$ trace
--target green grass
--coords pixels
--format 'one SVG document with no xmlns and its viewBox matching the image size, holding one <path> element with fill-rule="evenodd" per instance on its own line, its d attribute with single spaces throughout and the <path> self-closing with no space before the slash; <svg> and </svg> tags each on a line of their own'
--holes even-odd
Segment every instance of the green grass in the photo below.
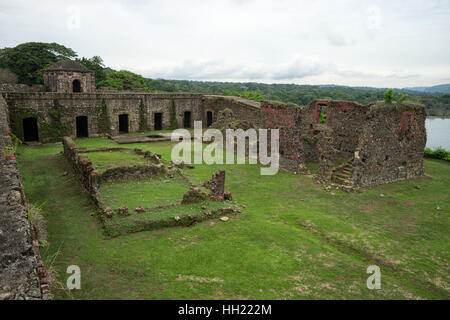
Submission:
<svg viewBox="0 0 450 320">
<path fill-rule="evenodd" d="M 311 173 L 316 174 L 318 172 L 320 165 L 318 162 L 308 162 L 305 164 L 307 168 Z"/>
<path fill-rule="evenodd" d="M 104 228 L 105 234 L 109 237 L 113 237 L 129 233 L 145 231 L 167 227 L 180 226 L 188 226 L 198 221 L 199 222 L 216 217 L 225 216 L 220 209 L 230 207 L 230 203 L 224 203 L 216 201 L 202 201 L 204 202 L 193 204 L 178 204 L 171 206 L 150 209 L 142 213 L 132 214 L 127 216 L 119 215 L 114 215 L 112 219 L 105 219 L 104 224 Z M 209 213 L 207 216 L 205 212 Z"/>
<path fill-rule="evenodd" d="M 111 183 L 105 183 L 100 186 L 100 200 L 104 205 L 113 209 L 125 206 L 133 210 L 138 207 L 150 208 L 160 206 L 164 206 L 181 202 L 183 196 L 189 189 L 189 185 L 179 177 L 172 179 L 165 177 L 158 177 L 160 178 L 144 181 L 131 181 Z"/>
<path fill-rule="evenodd" d="M 110 168 L 122 166 L 130 166 L 138 164 L 139 165 L 144 165 L 150 163 L 144 157 L 144 156 L 136 154 L 133 150 L 125 150 L 121 151 L 106 151 L 98 152 L 80 153 L 81 156 L 89 158 L 97 168 L 98 171 L 102 172 Z"/>
<path fill-rule="evenodd" d="M 76 299 L 327 299 L 449 299 L 450 202 L 448 188 L 450 184 L 450 164 L 439 160 L 425 160 L 426 177 L 418 179 L 380 186 L 349 194 L 334 189 L 334 195 L 325 191 L 309 177 L 281 171 L 276 176 L 261 176 L 257 165 L 196 165 L 195 169 L 184 171 L 191 181 L 198 183 L 210 178 L 214 171 L 221 168 L 226 168 L 226 187 L 238 202 L 247 206 L 241 214 L 224 223 L 216 219 L 199 223 L 189 227 L 177 227 L 127 234 L 108 240 L 94 214 L 95 208 L 74 177 L 71 169 L 60 153 L 62 144 L 47 144 L 40 147 L 19 146 L 18 161 L 28 201 L 41 206 L 47 222 L 49 247 L 43 250 L 44 259 L 48 259 L 60 248 L 54 266 L 58 272 L 58 279 L 65 284 L 67 265 L 79 265 L 82 273 L 82 290 L 71 292 Z M 170 160 L 171 143 L 160 143 L 124 145 L 120 147 L 140 148 L 162 154 L 164 160 Z M 381 266 L 381 290 L 368 290 L 366 268 L 373 264 Z M 92 149 L 102 147 L 118 147 L 112 140 L 98 138 L 74 141 L 80 146 Z M 54 289 L 55 298 L 70 298 L 65 291 Z M 131 223 L 138 215 L 124 218 L 123 223 Z"/>
</svg>

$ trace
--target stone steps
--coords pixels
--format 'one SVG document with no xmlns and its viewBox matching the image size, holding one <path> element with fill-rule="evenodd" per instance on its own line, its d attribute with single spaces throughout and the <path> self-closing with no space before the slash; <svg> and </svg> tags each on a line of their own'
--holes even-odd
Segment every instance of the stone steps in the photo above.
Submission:
<svg viewBox="0 0 450 320">
<path fill-rule="evenodd" d="M 349 162 L 337 168 L 332 172 L 331 179 L 331 181 L 337 184 L 345 186 L 353 186 L 353 182 L 352 177 L 353 171 L 352 166 L 350 162 Z"/>
</svg>

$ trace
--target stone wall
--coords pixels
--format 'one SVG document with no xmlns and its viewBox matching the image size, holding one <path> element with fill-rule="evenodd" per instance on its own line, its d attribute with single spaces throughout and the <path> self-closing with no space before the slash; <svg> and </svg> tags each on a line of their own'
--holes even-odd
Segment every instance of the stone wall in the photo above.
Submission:
<svg viewBox="0 0 450 320">
<path fill-rule="evenodd" d="M 79 149 L 70 137 L 63 137 L 62 141 L 63 147 L 63 153 L 68 162 L 72 167 L 74 171 L 75 175 L 78 179 L 83 187 L 89 194 L 94 203 L 98 204 L 98 196 L 100 184 L 97 174 L 95 172 L 95 168 L 91 161 L 87 158 L 81 157 L 78 153 Z"/>
<path fill-rule="evenodd" d="M 35 84 L 31 86 L 25 84 L 5 83 L 0 83 L 0 92 L 45 92 L 46 90 L 45 85 Z"/>
<path fill-rule="evenodd" d="M 426 114 L 424 106 L 412 104 L 379 104 L 370 105 L 363 127 L 362 133 L 355 152 L 355 159 L 353 163 L 353 177 L 356 185 L 364 187 L 413 178 L 422 176 L 424 172 L 423 167 L 423 154 L 427 139 L 425 126 Z"/>
<path fill-rule="evenodd" d="M 77 133 L 76 122 L 77 117 L 86 116 L 88 124 L 88 137 L 119 135 L 119 115 L 128 115 L 128 132 L 143 132 L 155 129 L 155 114 L 161 114 L 161 129 L 172 129 L 185 127 L 185 113 L 190 111 L 190 121 L 187 125 L 191 128 L 195 120 L 202 120 L 205 129 L 207 120 L 207 113 L 212 112 L 214 123 L 217 119 L 219 112 L 225 109 L 231 110 L 234 119 L 247 121 L 253 128 L 280 128 L 280 167 L 295 171 L 300 170 L 304 162 L 313 161 L 318 162 L 325 157 L 323 172 L 329 175 L 334 165 L 352 160 L 357 148 L 368 149 L 367 143 L 360 142 L 364 131 L 371 130 L 370 125 L 371 121 L 380 121 L 369 115 L 369 106 L 363 106 L 353 102 L 341 101 L 315 100 L 306 107 L 267 101 L 259 102 L 237 97 L 194 94 L 158 94 L 125 92 L 119 93 L 80 93 L 22 92 L 7 92 L 3 94 L 10 108 L 10 126 L 14 134 L 22 139 L 24 131 L 23 122 L 24 118 L 37 118 L 39 142 L 58 141 L 63 136 L 75 137 Z M 401 152 L 417 152 L 412 158 L 417 159 L 422 156 L 420 137 L 419 144 L 415 151 L 409 151 L 412 147 L 405 148 L 404 138 L 385 135 L 390 131 L 380 131 L 380 138 L 393 139 L 388 144 L 393 147 L 401 143 Z M 390 125 L 399 120 L 403 127 L 411 121 L 407 119 L 393 120 L 402 116 L 392 110 L 394 114 Z M 417 172 L 408 171 L 407 176 L 419 175 L 421 164 L 416 160 Z M 367 177 L 367 182 L 359 181 L 362 185 L 377 183 L 375 178 Z M 321 112 L 326 110 L 325 124 L 320 123 Z M 365 168 L 360 174 L 370 174 Z M 404 175 L 403 169 L 395 169 L 401 171 L 398 176 Z M 317 143 L 322 139 L 321 148 Z"/>
<path fill-rule="evenodd" d="M 261 127 L 269 129 L 279 129 L 279 139 L 280 167 L 297 172 L 302 170 L 304 158 L 301 141 L 301 107 L 294 104 L 287 104 L 271 101 L 263 101 L 261 104 Z"/>
<path fill-rule="evenodd" d="M 95 73 L 92 71 L 75 71 L 53 70 L 44 70 L 43 75 L 44 82 L 45 86 L 49 88 L 51 92 L 68 93 L 73 93 L 73 81 L 78 80 L 80 83 L 80 88 L 82 93 L 90 93 L 95 92 L 96 88 L 95 83 Z"/>
<path fill-rule="evenodd" d="M 20 174 L 19 174 L 15 160 L 6 160 L 4 150 L 12 147 L 8 122 L 8 106 L 0 95 L 0 219 L 0 299 L 49 299 L 48 285 L 39 277 L 45 278 L 45 271 L 39 253 L 38 244 L 33 243 L 32 230 L 27 218 L 27 205 Z M 44 293 L 44 298 L 41 292 L 41 285 Z"/>
<path fill-rule="evenodd" d="M 304 152 L 306 161 L 319 161 L 319 153 L 317 147 L 318 140 L 323 127 L 320 122 L 320 114 L 323 105 L 326 111 L 326 120 L 325 125 L 333 130 L 333 143 L 332 147 L 342 152 L 346 152 L 351 157 L 358 144 L 360 134 L 361 134 L 368 106 L 364 106 L 353 102 L 343 101 L 315 100 L 303 109 L 302 124 L 302 138 Z"/>
<path fill-rule="evenodd" d="M 149 152 L 144 153 L 139 149 L 131 149 L 117 148 L 93 150 L 86 151 L 80 150 L 70 137 L 63 137 L 62 141 L 63 147 L 63 154 L 73 169 L 76 176 L 85 190 L 87 191 L 96 205 L 99 205 L 98 199 L 99 191 L 101 184 L 105 182 L 109 182 L 144 179 L 162 174 L 166 172 L 166 168 L 160 160 L 158 156 L 153 155 Z M 110 168 L 100 173 L 96 167 L 88 157 L 89 153 L 99 151 L 103 152 L 107 151 L 114 152 L 119 152 L 124 150 L 133 151 L 149 159 L 149 163 L 145 165 L 141 165 L 125 166 Z"/>
<path fill-rule="evenodd" d="M 206 126 L 206 115 L 209 110 L 213 113 L 213 122 L 217 121 L 218 112 L 227 108 L 232 110 L 235 119 L 246 120 L 254 127 L 260 127 L 261 123 L 261 103 L 243 98 L 227 96 L 208 95 L 204 95 L 202 101 L 202 119 L 205 128 Z"/>
<path fill-rule="evenodd" d="M 94 94 L 80 93 L 76 94 L 45 92 L 40 93 L 8 92 L 3 94 L 10 107 L 11 127 L 16 136 L 23 139 L 23 118 L 37 118 L 38 122 L 39 140 L 42 142 L 57 141 L 63 136 L 76 137 L 76 118 L 80 116 L 86 116 L 88 120 L 88 137 L 93 137 L 110 134 L 119 135 L 119 115 L 128 115 L 128 132 L 150 131 L 155 129 L 155 113 L 161 113 L 163 130 L 179 128 L 184 128 L 184 112 L 191 112 L 191 119 L 190 126 L 193 127 L 194 121 L 203 121 L 206 128 L 206 115 L 208 111 L 213 112 L 213 120 L 216 120 L 218 111 L 229 106 L 237 119 L 248 119 L 255 127 L 260 125 L 260 103 L 248 100 L 234 97 L 210 96 L 205 96 L 198 94 L 159 94 L 137 93 L 98 93 Z"/>
<path fill-rule="evenodd" d="M 160 164 L 138 165 L 123 167 L 119 167 L 111 168 L 106 170 L 98 176 L 100 182 L 111 182 L 131 180 L 139 180 L 148 178 L 156 176 L 165 173 L 167 168 L 161 163 Z"/>
<path fill-rule="evenodd" d="M 95 137 L 105 135 L 119 135 L 119 115 L 128 114 L 128 132 L 134 132 L 154 130 L 154 113 L 162 112 L 162 129 L 172 129 L 172 122 L 176 123 L 175 127 L 183 127 L 184 111 L 191 111 L 192 122 L 203 118 L 201 111 L 201 94 L 156 94 L 134 93 L 99 93 L 95 94 L 77 93 L 79 94 L 45 92 L 39 93 L 9 92 L 3 94 L 10 107 L 11 129 L 19 138 L 23 139 L 23 118 L 36 118 L 38 123 L 39 141 L 44 142 L 57 141 L 64 136 L 76 137 L 76 118 L 80 116 L 86 116 L 88 120 L 88 137 Z"/>
<path fill-rule="evenodd" d="M 193 127 L 193 122 L 201 120 L 203 118 L 201 106 L 202 106 L 202 95 L 198 94 L 146 94 L 144 102 L 146 121 L 148 130 L 154 130 L 155 126 L 155 113 L 162 113 L 162 130 L 181 128 L 184 128 L 184 112 L 191 112 L 191 121 L 190 126 Z"/>
</svg>

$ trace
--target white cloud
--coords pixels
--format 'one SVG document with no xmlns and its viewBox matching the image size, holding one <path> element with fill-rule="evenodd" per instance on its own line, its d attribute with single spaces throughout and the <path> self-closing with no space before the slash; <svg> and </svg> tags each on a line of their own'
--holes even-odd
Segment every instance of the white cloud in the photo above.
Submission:
<svg viewBox="0 0 450 320">
<path fill-rule="evenodd" d="M 0 47 L 13 46 L 26 41 L 58 42 L 74 49 L 82 56 L 100 55 L 108 66 L 119 69 L 128 69 L 153 78 L 310 83 L 334 83 L 347 85 L 390 86 L 431 85 L 448 78 L 450 71 L 450 46 L 447 38 L 450 27 L 450 2 L 443 0 L 410 0 L 407 4 L 399 0 L 342 0 L 338 1 L 274 0 L 179 0 L 133 0 L 67 1 L 55 0 L 41 1 L 38 6 L 24 0 L 0 0 Z M 79 27 L 70 29 L 70 16 L 67 8 L 79 7 L 80 12 Z"/>
</svg>

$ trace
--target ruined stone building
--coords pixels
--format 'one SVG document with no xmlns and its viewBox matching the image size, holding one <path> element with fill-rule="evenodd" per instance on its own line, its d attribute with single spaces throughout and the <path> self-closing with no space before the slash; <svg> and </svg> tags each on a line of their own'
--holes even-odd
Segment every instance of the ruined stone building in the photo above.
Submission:
<svg viewBox="0 0 450 320">
<path fill-rule="evenodd" d="M 88 93 L 95 92 L 95 79 L 94 72 L 88 69 L 83 65 L 77 62 L 70 60 L 62 60 L 53 64 L 43 71 L 44 84 L 51 92 L 72 93 Z"/>
<path fill-rule="evenodd" d="M 314 101 L 302 110 L 302 123 L 301 127 L 304 161 L 320 161 L 319 175 L 322 179 L 345 185 L 352 185 L 364 187 L 422 176 L 423 172 L 423 155 L 426 142 L 426 133 L 425 124 L 426 114 L 424 106 L 420 105 L 401 103 L 394 104 L 376 103 L 364 106 L 353 102 L 335 101 Z M 323 115 L 325 123 L 320 123 L 321 114 Z"/>
<path fill-rule="evenodd" d="M 64 60 L 56 63 L 43 71 L 44 85 L 29 86 L 11 83 L 0 84 L 0 150 L 5 156 L 12 147 L 10 132 L 25 142 L 41 142 L 60 141 L 62 136 L 83 137 L 113 136 L 122 133 L 193 127 L 193 121 L 202 120 L 204 128 L 218 122 L 222 117 L 244 121 L 252 128 L 280 129 L 280 165 L 285 169 L 295 172 L 305 171 L 305 164 L 309 162 L 320 162 L 318 176 L 322 181 L 335 183 L 344 187 L 365 187 L 423 176 L 423 154 L 426 142 L 425 120 L 426 116 L 424 106 L 404 103 L 391 104 L 377 103 L 366 105 L 343 101 L 316 100 L 305 106 L 269 101 L 258 102 L 236 97 L 184 93 L 160 94 L 133 92 L 115 92 L 111 90 L 96 90 L 94 73 L 77 62 Z M 36 243 L 32 236 L 27 218 L 26 202 L 21 180 L 16 164 L 2 155 L 0 159 L 0 235 L 0 299 L 39 299 L 48 297 L 48 287 Z"/>
<path fill-rule="evenodd" d="M 45 88 L 25 90 L 24 85 L 18 85 L 17 90 L 9 86 L 1 92 L 9 108 L 9 124 L 13 133 L 22 140 L 46 142 L 59 140 L 61 136 L 90 137 L 117 135 L 121 133 L 193 127 L 193 121 L 202 120 L 204 128 L 217 121 L 219 111 L 229 108 L 233 118 L 246 121 L 256 128 L 280 128 L 280 162 L 282 167 L 292 171 L 301 172 L 307 162 L 320 162 L 319 176 L 322 180 L 344 185 L 369 186 L 421 176 L 423 172 L 423 151 L 426 143 L 425 120 L 425 109 L 422 105 L 376 103 L 364 106 L 353 102 L 317 100 L 304 107 L 293 104 L 268 101 L 258 102 L 236 97 L 183 93 L 161 93 L 96 91 L 94 73 L 76 61 L 64 60 L 55 63 L 44 71 Z"/>
</svg>

